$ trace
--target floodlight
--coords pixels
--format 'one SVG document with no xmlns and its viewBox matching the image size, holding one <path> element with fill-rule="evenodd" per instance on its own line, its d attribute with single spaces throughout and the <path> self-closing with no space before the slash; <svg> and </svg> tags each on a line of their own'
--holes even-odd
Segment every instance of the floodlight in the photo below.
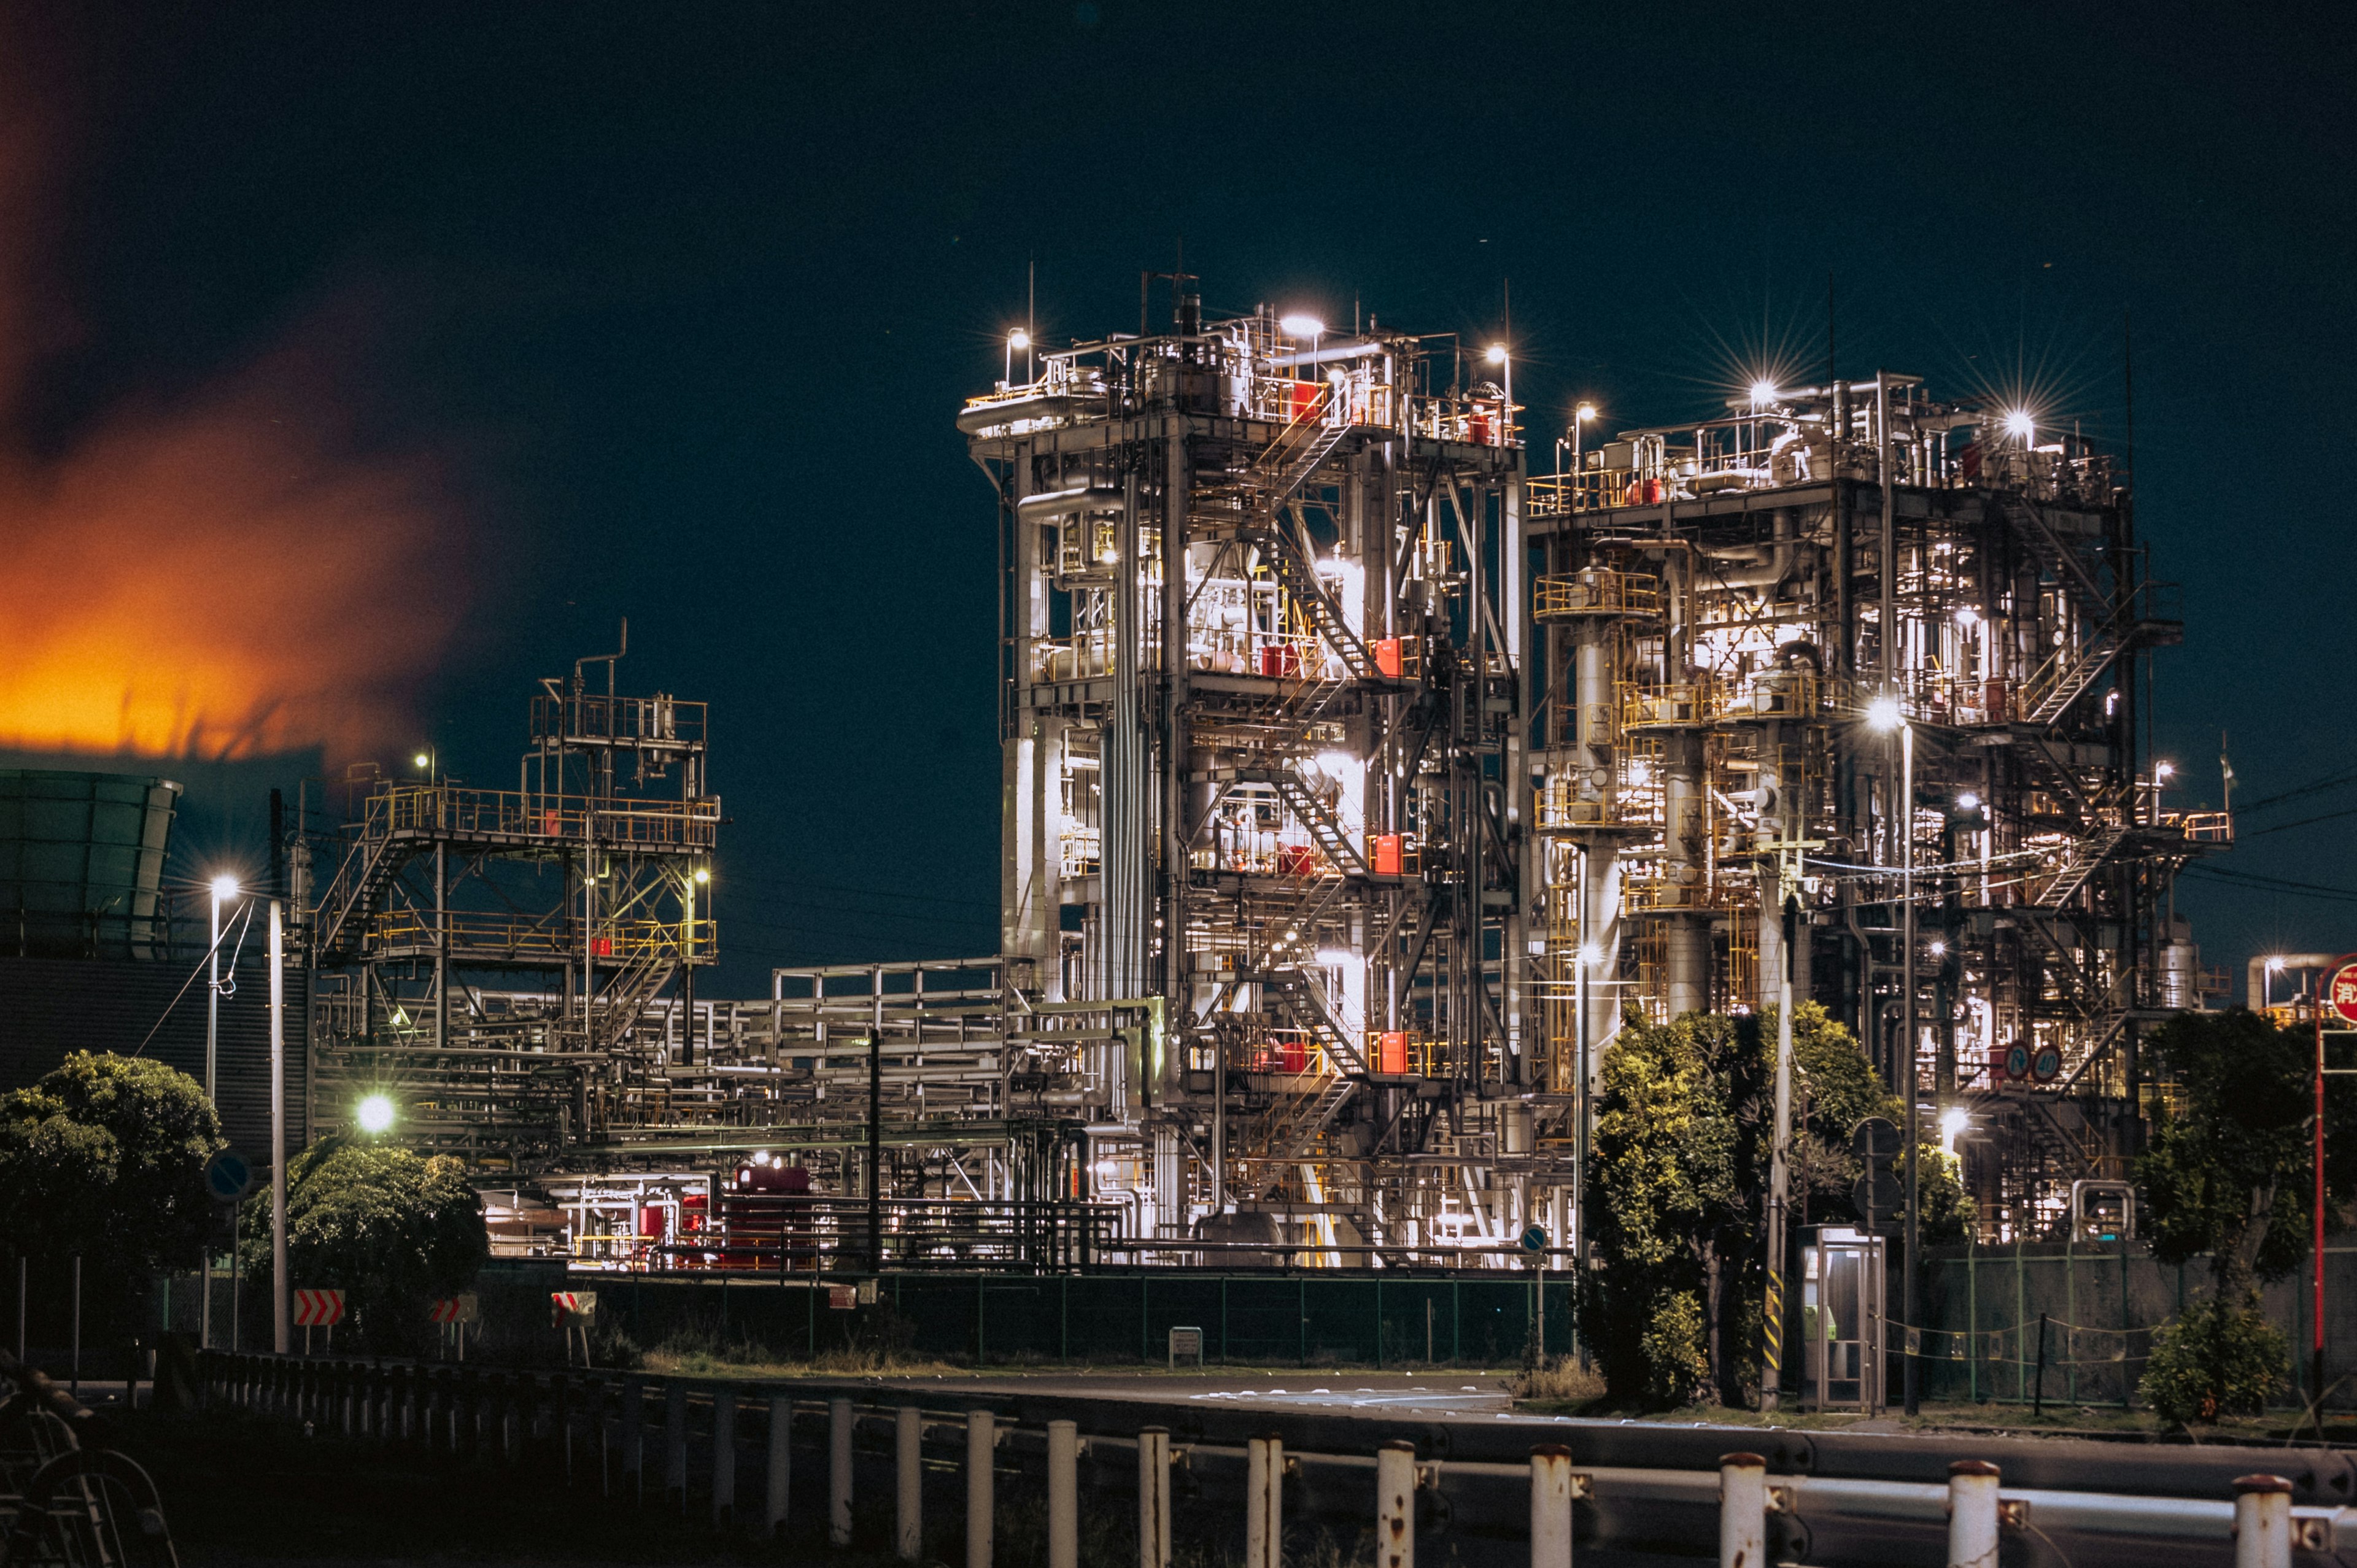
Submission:
<svg viewBox="0 0 2357 1568">
<path fill-rule="evenodd" d="M 693 875 L 693 880 L 699 885 L 707 884 L 710 879 L 710 872 L 708 867 L 697 866 Z"/>
<path fill-rule="evenodd" d="M 1894 733 L 1905 725 L 1906 720 L 1902 706 L 1895 696 L 1884 695 L 1872 700 L 1867 710 L 1867 719 L 1872 728 L 1882 733 Z"/>
<path fill-rule="evenodd" d="M 235 897 L 240 890 L 238 880 L 234 875 L 223 874 L 215 876 L 210 883 L 210 890 L 214 899 L 224 901 Z"/>
<path fill-rule="evenodd" d="M 2027 444 L 2034 436 L 2035 420 L 2031 413 L 2025 410 L 2015 409 L 2007 413 L 2004 419 L 2004 427 L 2007 434 Z"/>
<path fill-rule="evenodd" d="M 1960 793 L 1956 798 L 1956 804 L 1959 809 L 1968 812 L 1977 810 L 1982 803 L 1976 792 L 1966 790 Z"/>
<path fill-rule="evenodd" d="M 1017 328 L 1010 333 L 1007 341 L 1008 348 L 1017 351 L 1023 351 L 1030 347 L 1030 339 L 1028 331 Z"/>
<path fill-rule="evenodd" d="M 1485 360 L 1490 363 L 1495 365 L 1503 365 L 1510 356 L 1506 346 L 1501 343 L 1491 343 L 1485 351 Z"/>
<path fill-rule="evenodd" d="M 394 1106 L 391 1098 L 380 1092 L 364 1097 L 358 1104 L 356 1119 L 362 1132 L 371 1134 L 379 1134 L 390 1130 L 394 1121 Z"/>
<path fill-rule="evenodd" d="M 2167 761 L 2160 761 L 2156 764 L 2154 771 L 2156 779 L 2164 781 L 2172 777 L 2175 771 L 2174 765 Z"/>
<path fill-rule="evenodd" d="M 1576 955 L 1580 964 L 1591 966 L 1602 962 L 1604 958 L 1603 950 L 1598 944 L 1592 942 L 1579 944 Z"/>
<path fill-rule="evenodd" d="M 1321 336 L 1326 329 L 1322 321 L 1317 317 L 1305 313 L 1289 313 L 1280 318 L 1278 325 L 1288 335 L 1295 338 L 1314 338 Z"/>
<path fill-rule="evenodd" d="M 1593 403 L 1588 402 L 1581 402 L 1575 410 L 1575 419 L 1579 422 L 1586 422 L 1597 418 L 1598 411 Z"/>
<path fill-rule="evenodd" d="M 1946 950 L 1946 943 L 1943 940 L 1935 940 L 1930 945 L 1929 950 L 1933 957 L 1944 957 Z"/>
<path fill-rule="evenodd" d="M 771 1155 L 768 1151 L 757 1151 L 751 1156 L 751 1163 L 758 1166 L 766 1166 L 770 1163 Z"/>
<path fill-rule="evenodd" d="M 2286 958 L 2281 955 L 2271 955 L 2265 959 L 2265 970 L 2269 972 L 2280 972 L 2287 967 Z"/>
<path fill-rule="evenodd" d="M 1952 1107 L 1941 1113 L 1940 1125 L 1944 1138 L 1951 1141 L 1970 1127 L 1970 1113 L 1963 1107 Z"/>
<path fill-rule="evenodd" d="M 1779 391 L 1773 381 L 1764 380 L 1755 381 L 1749 389 L 1750 401 L 1755 409 L 1777 402 Z"/>
</svg>

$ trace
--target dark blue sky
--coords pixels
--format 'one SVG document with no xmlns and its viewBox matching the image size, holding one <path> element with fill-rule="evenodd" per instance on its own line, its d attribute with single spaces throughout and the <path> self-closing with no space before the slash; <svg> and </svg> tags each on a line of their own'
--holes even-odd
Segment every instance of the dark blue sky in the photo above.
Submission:
<svg viewBox="0 0 2357 1568">
<path fill-rule="evenodd" d="M 47 441 L 128 400 L 171 397 L 299 338 L 323 361 L 355 441 L 443 463 L 464 528 L 430 571 L 381 587 L 389 601 L 462 604 L 460 626 L 417 710 L 454 769 L 487 783 L 511 778 L 530 685 L 632 626 L 626 684 L 710 699 L 729 830 L 718 870 L 728 987 L 759 989 L 770 963 L 991 949 L 996 864 L 992 502 L 950 422 L 961 397 L 990 381 L 1036 261 L 1042 334 L 1067 338 L 1134 325 L 1138 272 L 1184 252 L 1213 312 L 1272 301 L 1427 330 L 1501 332 L 1510 282 L 1519 394 L 1540 429 L 1583 395 L 1628 425 L 1694 415 L 1767 354 L 1810 376 L 1824 364 L 1825 278 L 1836 277 L 1841 371 L 1913 370 L 1953 392 L 2027 391 L 2050 419 L 2122 437 L 2122 314 L 2133 313 L 2139 522 L 2161 575 L 2184 582 L 2187 641 L 2159 666 L 2162 749 L 2213 804 L 2221 727 L 2250 799 L 2354 765 L 2340 686 L 2352 663 L 2343 552 L 2357 220 L 2347 159 L 2357 56 L 2346 11 L 2201 7 L 1152 6 L 1106 0 L 1086 5 L 272 7 L 232 16 L 55 9 L 17 24 L 52 190 L 41 242 L 70 342 L 43 361 L 30 415 Z M 2357 908 L 2188 878 L 2181 897 L 2212 964 L 2267 948 L 2357 948 Z M 2225 866 L 2357 891 L 2348 818 L 2248 840 Z M 197 775 L 188 842 L 210 850 L 259 826 L 255 791 L 293 764 Z"/>
</svg>

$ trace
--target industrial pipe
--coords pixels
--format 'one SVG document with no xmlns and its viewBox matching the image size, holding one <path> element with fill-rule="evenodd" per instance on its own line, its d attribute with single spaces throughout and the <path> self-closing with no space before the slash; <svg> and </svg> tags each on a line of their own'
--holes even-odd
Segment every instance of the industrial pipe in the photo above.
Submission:
<svg viewBox="0 0 2357 1568">
<path fill-rule="evenodd" d="M 1016 504 L 1017 521 L 1028 523 L 1063 515 L 1121 510 L 1125 499 L 1123 490 L 1101 487 L 1082 486 L 1075 488 L 1041 492 L 1021 498 Z"/>
<path fill-rule="evenodd" d="M 2265 1006 L 2266 979 L 2270 964 L 2287 973 L 2298 971 L 2326 969 L 2334 964 L 2341 955 L 2322 953 L 2300 953 L 2255 956 L 2249 960 L 2246 969 L 2246 1006 L 2255 1013 Z"/>
</svg>

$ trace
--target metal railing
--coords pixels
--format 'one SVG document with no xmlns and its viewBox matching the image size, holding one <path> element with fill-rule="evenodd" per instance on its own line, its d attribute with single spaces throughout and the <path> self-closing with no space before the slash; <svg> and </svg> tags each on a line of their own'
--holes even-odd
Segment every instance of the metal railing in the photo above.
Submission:
<svg viewBox="0 0 2357 1568">
<path fill-rule="evenodd" d="M 656 1503 L 724 1531 L 824 1538 L 839 1550 L 888 1523 L 904 1556 L 923 1555 L 927 1510 L 949 1503 L 963 1514 L 968 1564 L 990 1563 L 1001 1488 L 1044 1499 L 1049 1563 L 1075 1563 L 1082 1505 L 1135 1517 L 1139 1568 L 1168 1568 L 1175 1534 L 1217 1547 L 1241 1534 L 1249 1568 L 1275 1568 L 1287 1526 L 1406 1543 L 1424 1538 L 1477 1563 L 1570 1568 L 1575 1543 L 1696 1557 L 1732 1568 L 1791 1560 L 1844 1568 L 1906 1562 L 2067 1561 L 2080 1567 L 2290 1568 L 2293 1560 L 2357 1561 L 2357 1509 L 2347 1508 L 2351 1465 L 2341 1451 L 2306 1448 L 2261 1475 L 2250 1452 L 1970 1434 L 1896 1442 L 1877 1434 L 1603 1421 L 1517 1422 L 1458 1410 L 1438 1391 L 1429 1409 L 1332 1401 L 1313 1408 L 1281 1400 L 1150 1399 L 856 1380 L 777 1381 L 207 1354 L 202 1364 L 208 1402 L 339 1435 L 447 1450 L 457 1461 L 511 1474 L 522 1467 L 624 1505 Z M 824 1474 L 823 1485 L 793 1486 L 797 1458 Z"/>
</svg>

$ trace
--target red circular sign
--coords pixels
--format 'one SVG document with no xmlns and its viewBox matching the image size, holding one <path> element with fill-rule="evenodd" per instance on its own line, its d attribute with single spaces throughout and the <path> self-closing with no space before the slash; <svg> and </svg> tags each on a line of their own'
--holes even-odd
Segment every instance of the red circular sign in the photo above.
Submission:
<svg viewBox="0 0 2357 1568">
<path fill-rule="evenodd" d="M 2344 1023 L 2357 1025 L 2357 955 L 2351 955 L 2338 961 L 2326 978 L 2323 993 L 2326 1004 L 2331 1013 Z"/>
</svg>

